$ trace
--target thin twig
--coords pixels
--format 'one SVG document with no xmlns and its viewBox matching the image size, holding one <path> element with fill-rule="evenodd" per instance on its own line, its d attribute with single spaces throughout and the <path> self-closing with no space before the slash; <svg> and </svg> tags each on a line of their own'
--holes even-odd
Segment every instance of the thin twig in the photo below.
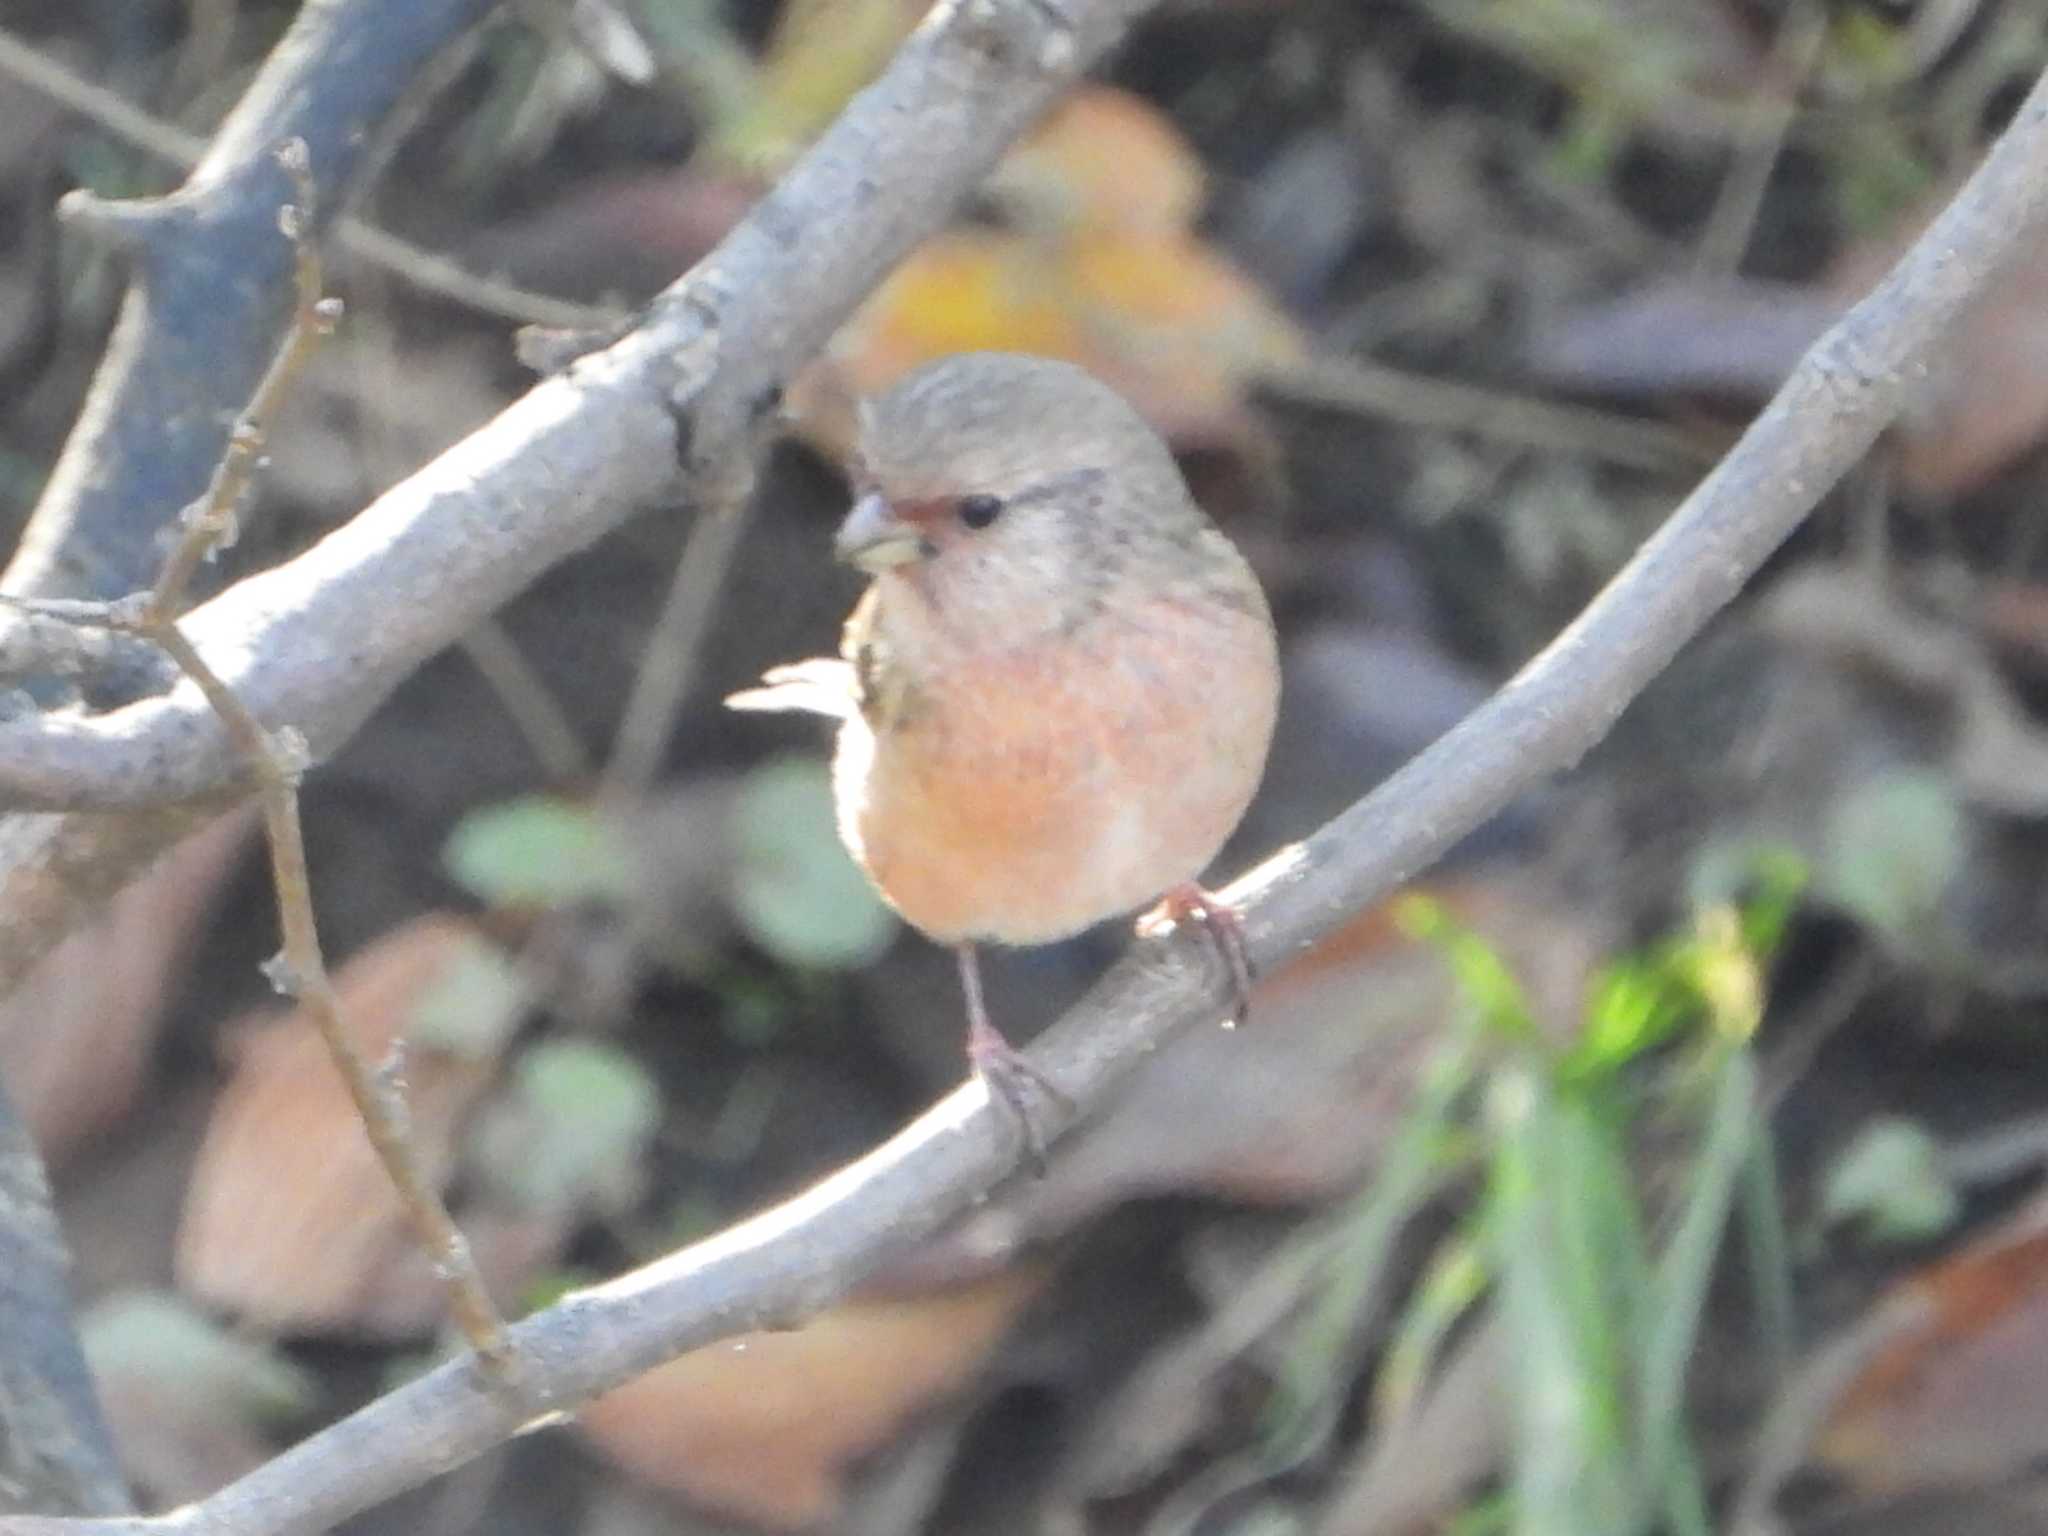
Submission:
<svg viewBox="0 0 2048 1536">
<path fill-rule="evenodd" d="M 147 631 L 153 639 L 183 611 L 187 590 L 200 565 L 235 541 L 238 513 L 257 468 L 275 414 L 307 362 L 340 320 L 340 301 L 323 297 L 320 258 L 304 222 L 310 218 L 311 178 L 304 144 L 293 140 L 280 149 L 278 157 L 297 187 L 300 203 L 279 209 L 279 231 L 293 244 L 300 306 L 290 329 L 228 437 L 227 447 L 201 500 L 183 514 L 183 526 L 150 594 Z"/>
<path fill-rule="evenodd" d="M 533 755 L 545 779 L 559 786 L 587 779 L 594 765 L 588 748 L 558 699 L 500 619 L 487 617 L 460 641 L 463 653 L 494 694 Z"/>
<path fill-rule="evenodd" d="M 1319 408 L 1365 414 L 1429 430 L 1465 433 L 1545 450 L 1570 452 L 1646 470 L 1701 469 L 1713 463 L 1716 451 L 1697 435 L 1661 422 L 1411 372 L 1355 358 L 1325 356 L 1261 375 L 1259 383 L 1281 398 Z"/>
<path fill-rule="evenodd" d="M 153 674 L 164 671 L 164 659 L 157 649 L 132 635 L 79 622 L 102 605 L 80 603 L 77 615 L 64 614 L 61 604 L 39 603 L 0 592 L 0 604 L 10 612 L 9 622 L 0 626 L 0 679 L 13 680 L 31 677 L 102 678 L 115 671 L 131 671 L 138 680 L 155 680 Z"/>
<path fill-rule="evenodd" d="M 107 605 L 53 604 L 38 610 L 138 635 L 158 645 L 199 689 L 254 777 L 265 823 L 282 935 L 281 961 L 270 972 L 274 986 L 297 999 L 318 1030 L 421 1243 L 449 1289 L 454 1320 L 499 1385 L 517 1390 L 520 1377 L 507 1333 L 465 1242 L 409 1141 L 407 1109 L 398 1086 L 356 1049 L 325 965 L 312 900 L 297 786 L 307 762 L 306 744 L 293 732 L 272 734 L 186 638 L 178 622 L 190 578 L 233 531 L 239 506 L 260 461 L 271 418 L 304 365 L 341 317 L 340 302 L 323 296 L 321 264 L 310 230 L 314 192 L 305 145 L 294 139 L 278 149 L 278 159 L 294 182 L 297 202 L 280 210 L 279 231 L 294 244 L 298 303 L 287 335 L 229 435 L 227 449 L 203 500 L 187 510 L 181 533 L 150 593 Z"/>
<path fill-rule="evenodd" d="M 406 241 L 359 219 L 344 217 L 337 222 L 335 238 L 354 257 L 397 276 L 416 289 L 495 317 L 522 324 L 589 329 L 618 325 L 625 317 L 617 310 L 559 299 L 467 270 L 457 262 Z M 137 107 L 0 28 L 0 72 L 88 120 L 126 146 L 186 171 L 197 165 L 208 147 L 205 139 Z"/>
<path fill-rule="evenodd" d="M 557 785 L 586 781 L 594 769 L 592 754 L 548 681 L 532 663 L 500 615 L 485 616 L 458 641 L 459 648 L 496 698 L 548 781 Z M 354 368 L 356 393 L 366 400 L 393 390 L 406 370 L 391 317 L 389 275 L 372 269 L 359 274 L 352 312 L 354 343 L 348 359 Z M 409 417 L 374 414 L 364 421 L 359 444 L 368 483 L 386 485 L 398 479 L 434 446 L 404 429 Z"/>
<path fill-rule="evenodd" d="M 679 555 L 665 603 L 646 645 L 605 772 L 603 788 L 608 797 L 632 798 L 645 791 L 654 779 L 674 730 L 683 700 L 696 679 L 701 652 L 736 553 L 749 522 L 750 499 L 742 497 L 719 509 L 707 508 L 694 523 Z"/>
<path fill-rule="evenodd" d="M 348 1033 L 337 994 L 326 969 L 313 908 L 297 786 L 303 767 L 303 744 L 271 735 L 213 671 L 171 619 L 157 618 L 137 628 L 163 648 L 203 692 L 257 776 L 282 932 L 281 964 L 271 967 L 270 978 L 280 991 L 295 998 L 316 1026 L 349 1092 L 372 1145 L 401 1200 L 418 1239 L 447 1287 L 456 1324 L 495 1380 L 517 1393 L 524 1382 L 502 1318 L 491 1300 L 464 1237 L 421 1164 L 407 1132 L 408 1112 L 398 1084 L 362 1055 Z"/>
<path fill-rule="evenodd" d="M 1755 138 L 1735 141 L 1731 147 L 1732 163 L 1710 211 L 1695 254 L 1695 270 L 1716 276 L 1737 271 L 1747 250 L 1769 180 L 1778 163 L 1799 108 L 1801 93 L 1818 63 L 1828 35 L 1828 15 L 1817 0 L 1798 0 L 1785 15 L 1754 95 L 1758 133 Z"/>
</svg>

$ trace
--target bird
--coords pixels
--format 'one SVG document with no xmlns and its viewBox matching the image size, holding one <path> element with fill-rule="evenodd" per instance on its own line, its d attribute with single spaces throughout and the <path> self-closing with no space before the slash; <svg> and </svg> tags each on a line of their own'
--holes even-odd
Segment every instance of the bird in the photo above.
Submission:
<svg viewBox="0 0 2048 1536">
<path fill-rule="evenodd" d="M 1237 1020 L 1246 1016 L 1251 978 L 1240 913 L 1198 882 L 1249 806 L 1263 773 L 1281 695 L 1277 636 L 1264 592 L 1248 562 L 1195 501 L 1167 444 L 1117 392 L 1064 361 L 989 351 L 953 355 L 922 366 L 861 405 L 848 474 L 854 499 L 835 537 L 835 555 L 872 578 L 844 626 L 840 655 L 780 665 L 726 702 L 736 710 L 806 710 L 838 721 L 832 776 L 838 834 L 884 901 L 915 929 L 955 952 L 965 999 L 969 1065 L 1015 1120 L 1034 1164 L 1044 1167 L 1034 1096 L 1066 1101 L 991 1022 L 982 994 L 979 945 L 1045 945 L 1142 908 L 1141 937 L 1193 922 L 1205 930 L 1231 972 Z"/>
</svg>

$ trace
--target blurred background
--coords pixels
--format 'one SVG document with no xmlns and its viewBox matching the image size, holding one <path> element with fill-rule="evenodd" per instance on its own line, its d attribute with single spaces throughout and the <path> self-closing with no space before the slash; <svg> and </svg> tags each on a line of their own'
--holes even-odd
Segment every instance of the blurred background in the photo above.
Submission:
<svg viewBox="0 0 2048 1536">
<path fill-rule="evenodd" d="M 1515 805 L 1414 892 L 1261 983 L 1252 1026 L 1185 1036 L 1053 1158 L 808 1326 L 698 1353 L 351 1526 L 362 1531 L 1220 1532 L 2011 1531 L 2048 1512 L 2048 1205 L 2048 735 L 2047 260 L 2029 260 L 1956 329 L 1904 421 L 1585 766 Z M 305 794 L 314 892 L 352 1027 L 374 1051 L 404 1039 L 416 1134 L 506 1307 L 518 1312 L 716 1230 L 871 1146 L 962 1076 L 953 964 L 879 908 L 833 838 L 819 723 L 726 714 L 717 701 L 774 662 L 831 651 L 857 584 L 829 561 L 848 402 L 932 355 L 991 346 L 1074 357 L 1122 388 L 1174 441 L 1199 496 L 1260 570 L 1281 627 L 1287 691 L 1267 782 L 1223 872 L 1308 833 L 1464 714 L 1566 622 L 1697 480 L 1802 351 L 1943 205 L 2048 58 L 2048 11 L 2015 0 L 1166 0 L 1101 74 L 1060 106 L 789 392 L 788 425 L 708 608 L 688 516 L 658 509 L 569 562 L 406 684 Z M 54 1167 L 95 1367 L 130 1475 L 154 1506 L 197 1497 L 437 1358 L 444 1307 L 311 1030 L 279 1009 L 257 969 L 278 943 L 260 849 L 243 821 L 218 828 L 120 910 L 120 942 L 42 975 L 0 1015 L 0 1066 Z M 512 7 L 418 107 L 357 215 L 497 286 L 425 293 L 406 259 L 330 258 L 348 318 L 300 382 L 225 581 L 304 549 L 526 388 L 510 339 L 520 320 L 625 314 L 703 254 L 920 19 L 921 0 L 614 0 L 644 84 L 599 61 L 550 4 Z M 53 220 L 63 190 L 154 194 L 239 95 L 295 9 L 261 0 L 6 0 L 0 29 L 43 62 L 0 67 L 0 519 L 19 528 L 78 410 L 123 287 L 120 264 Z M 989 957 L 992 1011 L 1020 1039 L 1056 1017 L 1129 941 L 1124 924 L 1052 949 Z M 80 76 L 169 127 L 143 131 L 55 105 L 53 71 Z"/>
</svg>

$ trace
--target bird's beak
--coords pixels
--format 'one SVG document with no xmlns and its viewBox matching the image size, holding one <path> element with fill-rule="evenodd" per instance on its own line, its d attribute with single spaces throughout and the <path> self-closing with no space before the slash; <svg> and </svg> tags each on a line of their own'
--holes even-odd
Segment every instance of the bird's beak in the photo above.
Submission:
<svg viewBox="0 0 2048 1536">
<path fill-rule="evenodd" d="M 916 528 L 899 518 L 887 500 L 878 493 L 868 492 L 857 500 L 839 529 L 835 541 L 835 554 L 840 560 L 875 574 L 923 557 L 926 542 Z"/>
</svg>

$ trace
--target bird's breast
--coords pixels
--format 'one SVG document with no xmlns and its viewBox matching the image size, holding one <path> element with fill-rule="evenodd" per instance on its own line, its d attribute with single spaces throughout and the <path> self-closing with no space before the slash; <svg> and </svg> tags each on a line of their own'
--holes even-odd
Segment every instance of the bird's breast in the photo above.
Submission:
<svg viewBox="0 0 2048 1536">
<path fill-rule="evenodd" d="M 1163 600 L 1127 606 L 1115 616 L 1006 654 L 963 656 L 919 671 L 915 708 L 892 720 L 850 720 L 841 732 L 835 775 L 842 830 L 849 846 L 886 898 L 914 925 L 942 941 L 1048 942 L 1143 905 L 1202 871 L 1240 819 L 1262 772 L 1277 703 L 1278 673 L 1272 630 L 1263 612 Z"/>
</svg>

